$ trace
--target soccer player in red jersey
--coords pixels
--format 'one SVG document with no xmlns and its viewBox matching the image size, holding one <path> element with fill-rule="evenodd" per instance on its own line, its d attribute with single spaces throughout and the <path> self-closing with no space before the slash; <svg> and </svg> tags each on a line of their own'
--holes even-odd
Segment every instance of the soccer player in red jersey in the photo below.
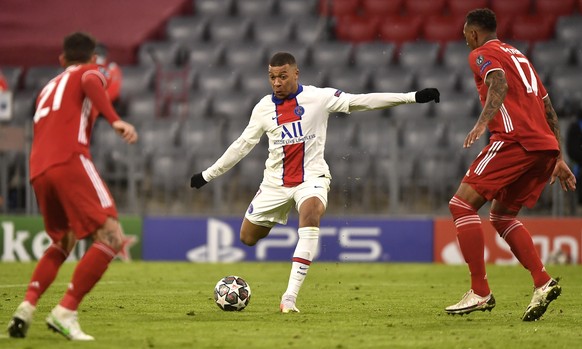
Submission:
<svg viewBox="0 0 582 349">
<path fill-rule="evenodd" d="M 496 36 L 496 18 L 494 12 L 488 9 L 476 9 L 467 14 L 463 32 L 471 51 L 468 58 L 483 107 L 477 122 L 464 141 L 464 148 L 469 147 L 489 129 L 491 134 L 490 141 L 471 165 L 457 191 L 448 204 L 457 230 L 459 246 L 470 271 L 471 279 L 471 288 L 458 303 L 444 309 L 450 314 L 465 314 L 478 310 L 491 310 L 496 304 L 488 284 L 484 259 L 484 241 L 480 218 L 477 212 L 486 202 L 491 201 L 490 221 L 501 237 L 507 242 L 516 258 L 531 274 L 534 285 L 534 296 L 522 317 L 522 321 L 534 321 L 542 316 L 550 303 L 561 294 L 561 286 L 547 272 L 536 250 L 529 232 L 516 217 L 523 205 L 531 208 L 537 201 L 548 180 L 552 183 L 558 178 L 564 191 L 575 190 L 576 179 L 562 158 L 558 119 L 547 92 L 531 63 L 519 50 L 498 40 Z"/>
<path fill-rule="evenodd" d="M 138 137 L 134 126 L 120 119 L 106 95 L 106 80 L 95 61 L 95 40 L 88 34 L 77 32 L 64 37 L 63 53 L 58 57 L 65 71 L 50 81 L 42 90 L 37 100 L 30 160 L 30 178 L 44 222 L 45 228 L 53 243 L 47 249 L 35 268 L 23 301 L 16 310 L 8 328 L 9 336 L 19 338 L 25 337 L 33 317 L 37 302 L 54 280 L 60 267 L 67 258 L 78 240 L 91 237 L 94 242 L 77 265 L 65 295 L 45 320 L 49 327 L 71 340 L 94 340 L 81 330 L 77 317 L 77 309 L 84 296 L 94 287 L 122 247 L 123 233 L 117 219 L 116 206 L 107 187 L 100 177 L 92 163 L 89 146 L 92 128 L 96 118 L 91 112 L 93 106 L 103 115 L 123 140 L 130 144 L 135 143 Z"/>
</svg>

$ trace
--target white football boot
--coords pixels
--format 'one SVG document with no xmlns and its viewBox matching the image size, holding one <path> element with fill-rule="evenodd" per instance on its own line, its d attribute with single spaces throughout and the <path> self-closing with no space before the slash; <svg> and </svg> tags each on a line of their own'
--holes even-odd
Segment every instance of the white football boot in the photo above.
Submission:
<svg viewBox="0 0 582 349">
<path fill-rule="evenodd" d="M 297 312 L 298 313 L 300 312 L 298 308 L 295 306 L 296 300 L 296 296 L 288 295 L 283 295 L 281 300 L 280 307 L 280 311 L 283 313 Z"/>
<path fill-rule="evenodd" d="M 474 311 L 478 310 L 483 311 L 487 310 L 490 311 L 496 306 L 495 299 L 491 292 L 488 296 L 484 297 L 475 294 L 472 289 L 465 293 L 461 300 L 455 304 L 445 308 L 445 311 L 449 314 L 453 315 L 457 314 L 461 315 L 468 314 Z"/>
<path fill-rule="evenodd" d="M 9 336 L 13 338 L 24 338 L 31 324 L 36 307 L 32 305 L 26 300 L 19 305 L 15 311 L 11 320 L 9 323 L 8 328 Z"/>
<path fill-rule="evenodd" d="M 547 283 L 542 286 L 538 288 L 534 288 L 534 291 L 532 299 L 525 312 L 521 319 L 524 321 L 536 321 L 546 312 L 547 308 L 551 302 L 559 297 L 561 293 L 561 286 L 558 285 L 559 280 L 554 279 L 550 279 Z"/>
<path fill-rule="evenodd" d="M 78 315 L 77 311 L 68 310 L 60 305 L 57 305 L 51 312 L 46 319 L 46 321 L 48 328 L 64 336 L 69 340 L 86 341 L 91 341 L 95 338 L 86 334 L 81 330 L 78 320 Z"/>
</svg>

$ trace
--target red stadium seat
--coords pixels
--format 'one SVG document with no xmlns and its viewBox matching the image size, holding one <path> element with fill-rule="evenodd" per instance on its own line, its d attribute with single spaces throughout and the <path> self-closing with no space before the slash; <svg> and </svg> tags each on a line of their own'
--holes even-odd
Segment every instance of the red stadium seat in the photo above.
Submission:
<svg viewBox="0 0 582 349">
<path fill-rule="evenodd" d="M 575 0 L 536 0 L 535 5 L 535 9 L 536 13 L 541 14 L 556 16 L 560 16 L 573 14 L 575 11 Z"/>
<path fill-rule="evenodd" d="M 404 0 L 404 6 L 406 11 L 408 15 L 416 16 L 419 15 L 423 16 L 426 15 L 440 14 L 444 13 L 445 5 L 447 0 L 432 0 L 428 1 L 424 0 Z"/>
<path fill-rule="evenodd" d="M 392 42 L 398 45 L 404 42 L 417 40 L 421 33 L 422 18 L 419 16 L 391 16 L 389 17 L 385 17 L 383 21 L 379 25 L 379 40 L 386 42 Z"/>
<path fill-rule="evenodd" d="M 364 14 L 368 16 L 377 16 L 396 15 L 400 13 L 403 7 L 403 0 L 362 0 L 362 6 L 364 10 Z"/>
<path fill-rule="evenodd" d="M 360 0 L 319 0 L 320 10 L 320 14 L 326 16 L 341 17 L 343 16 L 356 15 L 358 10 Z"/>
<path fill-rule="evenodd" d="M 539 15 L 518 15 L 513 22 L 511 29 L 511 38 L 515 40 L 527 41 L 531 42 L 547 40 L 553 36 L 555 18 L 549 16 L 537 14 Z"/>
<path fill-rule="evenodd" d="M 582 13 L 582 0 L 578 0 L 578 12 Z"/>
<path fill-rule="evenodd" d="M 362 17 L 354 16 L 345 16 L 338 19 L 335 29 L 336 37 L 340 40 L 356 43 L 374 41 L 377 37 L 377 21 Z"/>
<path fill-rule="evenodd" d="M 445 43 L 451 41 L 463 40 L 463 34 L 464 16 L 446 16 L 437 14 L 429 16 L 425 19 L 423 26 L 423 36 L 426 41 Z"/>
<path fill-rule="evenodd" d="M 486 8 L 489 4 L 489 0 L 447 0 L 449 12 L 454 15 L 460 15 L 464 16 L 470 11 L 474 9 L 481 8 Z"/>
<path fill-rule="evenodd" d="M 509 16 L 497 16 L 496 21 L 497 19 L 497 37 L 502 40 L 509 39 L 511 36 L 511 29 L 513 18 Z"/>
<path fill-rule="evenodd" d="M 532 4 L 531 0 L 491 0 L 491 9 L 499 16 L 506 16 L 515 15 L 526 14 L 531 12 Z"/>
</svg>

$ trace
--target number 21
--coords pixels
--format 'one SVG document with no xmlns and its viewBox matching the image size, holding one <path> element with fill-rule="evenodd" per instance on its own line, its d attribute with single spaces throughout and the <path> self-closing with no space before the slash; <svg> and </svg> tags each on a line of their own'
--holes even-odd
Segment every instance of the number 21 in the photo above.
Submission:
<svg viewBox="0 0 582 349">
<path fill-rule="evenodd" d="M 34 122 L 36 123 L 42 118 L 47 116 L 51 110 L 56 111 L 60 109 L 61 104 L 64 91 L 70 75 L 68 72 L 65 72 L 61 78 L 57 87 L 57 83 L 54 80 L 49 82 L 43 89 L 40 94 L 41 98 L 40 100 L 34 116 Z M 57 88 L 53 100 L 52 107 L 44 106 L 47 100 L 52 93 L 56 86 Z"/>
</svg>

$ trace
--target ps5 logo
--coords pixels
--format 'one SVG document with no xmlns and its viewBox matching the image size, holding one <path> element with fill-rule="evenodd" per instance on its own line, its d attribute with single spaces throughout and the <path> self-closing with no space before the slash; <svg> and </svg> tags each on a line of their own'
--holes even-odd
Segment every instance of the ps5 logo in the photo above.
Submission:
<svg viewBox="0 0 582 349">
<path fill-rule="evenodd" d="M 212 218 L 208 220 L 206 245 L 200 246 L 190 250 L 187 252 L 186 257 L 189 261 L 196 262 L 235 262 L 245 260 L 245 252 L 241 249 L 233 246 L 235 239 L 235 233 L 233 230 L 227 223 Z"/>
</svg>

